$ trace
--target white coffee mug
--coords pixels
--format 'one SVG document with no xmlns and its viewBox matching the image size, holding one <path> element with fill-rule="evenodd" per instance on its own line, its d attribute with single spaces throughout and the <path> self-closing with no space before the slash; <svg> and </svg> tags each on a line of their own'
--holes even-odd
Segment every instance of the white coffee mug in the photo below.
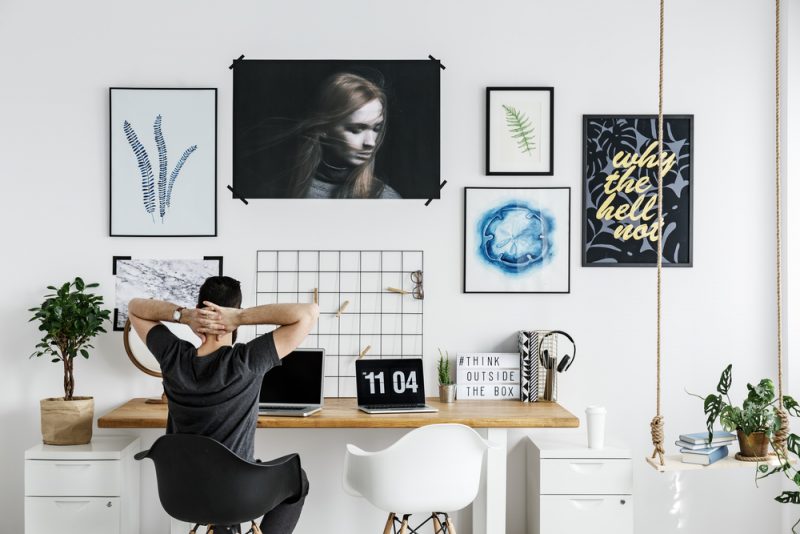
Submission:
<svg viewBox="0 0 800 534">
<path fill-rule="evenodd" d="M 605 424 L 606 411 L 605 407 L 592 405 L 586 408 L 587 431 L 588 439 L 588 447 L 591 449 L 602 449 L 604 446 Z"/>
</svg>

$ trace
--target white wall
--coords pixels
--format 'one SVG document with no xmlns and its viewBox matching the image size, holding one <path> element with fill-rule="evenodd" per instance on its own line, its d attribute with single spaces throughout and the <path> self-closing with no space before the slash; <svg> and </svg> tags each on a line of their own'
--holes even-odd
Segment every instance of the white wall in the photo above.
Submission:
<svg viewBox="0 0 800 534">
<path fill-rule="evenodd" d="M 0 3 L 0 149 L 4 187 L 2 261 L 0 412 L 0 514 L 3 532 L 22 531 L 23 450 L 38 441 L 38 398 L 60 394 L 61 376 L 57 365 L 26 359 L 38 337 L 25 309 L 39 303 L 45 286 L 80 276 L 100 283 L 107 302 L 114 302 L 111 256 L 162 257 L 224 255 L 226 273 L 242 279 L 249 304 L 253 302 L 256 248 L 423 248 L 426 254 L 426 351 L 431 384 L 435 346 L 464 351 L 513 350 L 516 329 L 558 327 L 574 334 L 580 359 L 561 383 L 559 400 L 577 415 L 591 402 L 609 407 L 608 435 L 635 450 L 636 526 L 641 533 L 778 532 L 777 480 L 754 486 L 752 470 L 658 475 L 638 459 L 649 453 L 649 422 L 654 412 L 655 271 L 648 269 L 592 269 L 580 267 L 581 115 L 585 113 L 653 113 L 657 104 L 657 3 L 632 0 L 421 1 L 325 0 L 237 2 L 143 0 L 135 4 L 94 0 L 79 3 L 8 0 Z M 671 0 L 667 12 L 666 112 L 695 114 L 694 267 L 665 272 L 663 397 L 668 446 L 678 433 L 703 428 L 702 406 L 683 391 L 710 392 L 725 364 L 734 362 L 734 390 L 741 395 L 746 382 L 774 375 L 774 283 L 772 158 L 773 22 L 772 5 L 744 0 Z M 252 201 L 249 206 L 230 199 L 224 186 L 231 182 L 231 59 L 243 53 L 249 58 L 424 58 L 433 53 L 448 67 L 442 74 L 442 173 L 448 183 L 441 198 L 427 208 L 419 201 L 392 203 L 285 201 Z M 108 238 L 108 173 L 107 88 L 111 86 L 215 86 L 219 88 L 219 237 L 187 239 Z M 568 295 L 462 295 L 461 288 L 463 186 L 572 186 L 572 292 Z M 555 87 L 555 177 L 483 177 L 484 87 L 492 85 L 551 85 Z M 339 490 L 339 459 L 346 441 L 377 447 L 398 437 L 398 432 L 324 430 L 324 439 L 310 431 L 258 431 L 258 453 L 263 456 L 294 449 L 301 451 L 312 480 L 312 492 L 298 532 L 323 531 L 330 521 L 343 521 L 348 532 L 373 532 L 381 523 L 380 514 Z M 119 332 L 100 337 L 91 360 L 77 362 L 77 394 L 94 394 L 99 415 L 134 396 L 158 394 L 159 383 L 136 371 L 126 359 Z M 523 432 L 513 432 L 509 445 L 508 533 L 524 530 Z M 143 483 L 143 533 L 166 532 L 148 466 Z M 459 531 L 470 531 L 466 512 Z"/>
</svg>

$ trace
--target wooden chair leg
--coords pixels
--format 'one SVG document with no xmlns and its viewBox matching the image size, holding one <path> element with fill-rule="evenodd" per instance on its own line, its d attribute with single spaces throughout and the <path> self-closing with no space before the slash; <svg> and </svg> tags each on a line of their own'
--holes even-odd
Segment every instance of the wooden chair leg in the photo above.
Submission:
<svg viewBox="0 0 800 534">
<path fill-rule="evenodd" d="M 394 521 L 395 517 L 395 513 L 391 512 L 388 516 L 383 533 L 384 534 L 391 534 Z"/>
<path fill-rule="evenodd" d="M 432 519 L 434 530 L 434 534 L 439 534 L 443 533 L 442 525 L 441 522 L 438 517 L 437 513 L 433 512 L 435 513 L 432 513 Z"/>
<path fill-rule="evenodd" d="M 448 516 L 447 515 L 445 525 L 446 523 L 447 533 L 450 534 L 456 534 L 456 530 L 450 517 Z"/>
<path fill-rule="evenodd" d="M 410 514 L 405 514 L 403 517 L 399 534 L 407 534 L 408 528 L 408 519 L 410 516 Z"/>
</svg>

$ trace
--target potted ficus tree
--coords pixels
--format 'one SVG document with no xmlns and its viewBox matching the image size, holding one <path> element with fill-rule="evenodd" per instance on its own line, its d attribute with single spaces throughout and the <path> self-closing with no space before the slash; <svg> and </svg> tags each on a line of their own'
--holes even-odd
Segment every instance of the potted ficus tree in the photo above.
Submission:
<svg viewBox="0 0 800 534">
<path fill-rule="evenodd" d="M 74 281 L 65 283 L 59 287 L 47 286 L 53 293 L 45 295 L 45 299 L 41 306 L 29 309 L 34 314 L 30 321 L 39 321 L 39 330 L 45 333 L 31 357 L 51 356 L 53 362 L 62 364 L 64 372 L 64 397 L 42 399 L 40 403 L 43 443 L 55 445 L 67 445 L 84 444 L 91 441 L 94 404 L 93 397 L 74 397 L 74 360 L 79 355 L 88 359 L 92 339 L 105 330 L 102 323 L 109 320 L 110 311 L 102 308 L 103 298 L 85 290 L 98 287 L 98 284 L 86 284 L 77 276 Z"/>
<path fill-rule="evenodd" d="M 440 356 L 437 365 L 437 370 L 439 382 L 439 393 L 441 402 L 452 403 L 455 399 L 455 393 L 456 385 L 453 381 L 451 375 L 449 353 L 443 353 L 441 349 L 438 350 Z"/>
<path fill-rule="evenodd" d="M 741 406 L 734 405 L 729 395 L 729 390 L 732 383 L 732 365 L 728 365 L 722 372 L 717 388 L 717 393 L 708 395 L 704 399 L 704 411 L 707 416 L 707 427 L 709 431 L 709 442 L 711 442 L 714 424 L 718 421 L 726 431 L 736 430 L 740 448 L 740 456 L 748 458 L 766 457 L 771 440 L 780 427 L 780 420 L 777 414 L 778 402 L 772 380 L 767 378 L 761 380 L 757 385 L 747 384 L 748 394 Z M 788 407 L 796 407 L 797 405 L 792 397 L 785 395 L 783 404 Z"/>
</svg>

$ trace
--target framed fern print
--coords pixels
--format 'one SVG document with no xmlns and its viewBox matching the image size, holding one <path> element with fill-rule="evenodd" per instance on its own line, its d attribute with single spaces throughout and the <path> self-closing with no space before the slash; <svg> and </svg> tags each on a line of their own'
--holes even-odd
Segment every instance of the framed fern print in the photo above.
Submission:
<svg viewBox="0 0 800 534">
<path fill-rule="evenodd" d="M 135 237 L 216 236 L 216 157 L 217 90 L 213 88 L 110 88 L 110 235 Z"/>
<path fill-rule="evenodd" d="M 554 89 L 550 87 L 488 87 L 486 94 L 486 175 L 553 175 L 553 131 Z"/>
</svg>

